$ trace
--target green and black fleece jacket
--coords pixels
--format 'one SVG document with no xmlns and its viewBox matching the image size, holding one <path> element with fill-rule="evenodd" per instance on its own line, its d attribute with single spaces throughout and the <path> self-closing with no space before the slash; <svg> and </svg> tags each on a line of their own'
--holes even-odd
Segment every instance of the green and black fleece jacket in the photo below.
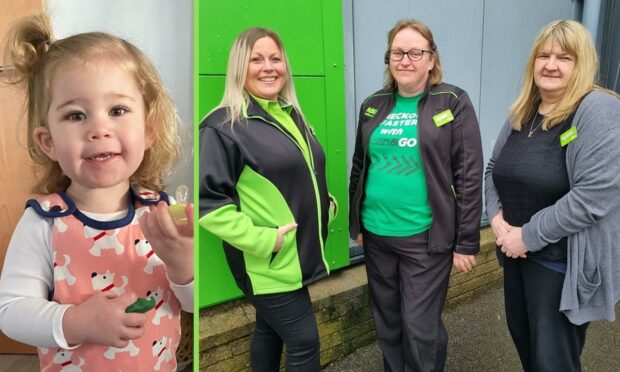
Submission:
<svg viewBox="0 0 620 372">
<path fill-rule="evenodd" d="M 246 294 L 268 294 L 292 291 L 327 276 L 329 271 L 324 252 L 330 219 L 334 217 L 336 205 L 328 193 L 325 172 L 326 159 L 322 148 L 311 129 L 293 108 L 290 114 L 310 149 L 309 161 L 305 160 L 302 149 L 292 134 L 261 107 L 254 99 L 250 99 L 242 119 L 231 126 L 226 120 L 226 110 L 221 107 L 204 118 L 199 129 L 200 143 L 199 224 L 222 240 L 228 263 L 238 286 Z M 279 252 L 273 253 L 277 237 L 277 227 L 290 223 L 298 223 L 297 229 L 286 234 L 283 246 Z"/>
</svg>

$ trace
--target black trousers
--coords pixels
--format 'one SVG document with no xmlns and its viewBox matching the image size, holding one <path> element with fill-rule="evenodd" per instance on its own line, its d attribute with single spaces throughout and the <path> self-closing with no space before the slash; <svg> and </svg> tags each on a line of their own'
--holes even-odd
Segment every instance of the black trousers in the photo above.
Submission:
<svg viewBox="0 0 620 372">
<path fill-rule="evenodd" d="M 295 291 L 275 294 L 247 296 L 256 309 L 256 323 L 251 344 L 251 367 L 253 372 L 275 372 L 279 371 L 283 345 L 286 345 L 285 371 L 290 372 L 313 372 L 320 371 L 320 346 L 318 330 L 309 294 L 307 288 L 305 287 Z"/>
<path fill-rule="evenodd" d="M 432 256 L 428 254 L 428 232 L 406 237 L 390 237 L 380 236 L 364 231 L 364 246 L 372 312 L 376 328 L 377 338 L 384 357 L 384 367 L 386 371 L 409 371 L 422 372 L 443 370 L 447 352 L 447 332 L 441 318 L 452 262 L 452 252 Z"/>
<path fill-rule="evenodd" d="M 570 323 L 564 314 L 559 311 L 561 292 L 565 274 L 554 271 L 530 260 L 505 258 L 504 267 L 504 291 L 506 315 L 509 330 L 518 352 L 524 371 L 560 371 L 564 372 L 575 371 L 581 371 L 581 364 L 580 357 L 584 345 L 588 323 L 578 326 Z"/>
</svg>

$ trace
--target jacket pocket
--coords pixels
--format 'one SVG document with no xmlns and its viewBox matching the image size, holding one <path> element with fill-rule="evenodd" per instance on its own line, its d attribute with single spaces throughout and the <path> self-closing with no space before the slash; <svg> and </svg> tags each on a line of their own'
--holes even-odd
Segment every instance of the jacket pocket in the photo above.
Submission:
<svg viewBox="0 0 620 372">
<path fill-rule="evenodd" d="M 601 278 L 598 266 L 596 266 L 591 272 L 587 273 L 583 272 L 582 268 L 579 268 L 578 276 L 577 281 L 577 285 L 578 301 L 580 305 L 585 305 L 589 303 L 592 297 L 601 284 Z M 590 305 L 598 305 L 594 303 Z"/>
<path fill-rule="evenodd" d="M 267 257 L 259 257 L 248 254 L 244 254 L 245 264 L 246 271 L 250 279 L 255 294 L 262 294 L 275 293 L 300 287 L 302 280 L 302 274 L 297 251 L 296 234 L 296 229 L 285 235 L 283 246 L 278 252 Z"/>
<path fill-rule="evenodd" d="M 297 256 L 295 250 L 296 252 L 296 244 L 293 243 L 296 242 L 296 230 L 297 229 L 290 231 L 284 235 L 284 241 L 281 249 L 273 254 L 269 263 L 269 270 L 278 270 L 283 268 L 291 264 L 291 259 Z"/>
</svg>

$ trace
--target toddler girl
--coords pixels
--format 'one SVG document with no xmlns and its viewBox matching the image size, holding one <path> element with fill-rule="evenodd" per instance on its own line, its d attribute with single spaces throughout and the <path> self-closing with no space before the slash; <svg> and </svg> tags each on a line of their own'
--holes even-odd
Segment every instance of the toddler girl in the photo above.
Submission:
<svg viewBox="0 0 620 372">
<path fill-rule="evenodd" d="M 193 224 L 175 225 L 167 210 L 168 196 L 162 190 L 166 176 L 178 158 L 179 147 L 175 109 L 154 67 L 137 48 L 123 39 L 105 33 L 85 33 L 54 41 L 48 16 L 39 14 L 18 21 L 9 32 L 5 54 L 15 69 L 14 83 L 21 83 L 27 89 L 28 147 L 30 156 L 44 172 L 34 190 L 47 196 L 29 201 L 11 239 L 0 280 L 0 329 L 11 338 L 39 347 L 41 370 L 111 371 L 120 370 L 168 371 L 176 368 L 175 352 L 180 338 L 179 309 L 191 312 L 193 305 Z M 155 307 L 142 313 L 128 308 L 139 298 L 147 299 Z M 192 222 L 193 206 L 188 205 L 185 213 Z"/>
</svg>

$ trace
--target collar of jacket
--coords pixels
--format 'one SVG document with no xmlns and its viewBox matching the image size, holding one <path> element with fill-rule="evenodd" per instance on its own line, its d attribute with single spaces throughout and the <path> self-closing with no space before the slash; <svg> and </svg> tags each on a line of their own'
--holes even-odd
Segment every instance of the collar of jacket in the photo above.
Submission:
<svg viewBox="0 0 620 372">
<path fill-rule="evenodd" d="M 278 105 L 283 110 L 290 114 L 290 113 L 293 108 L 292 104 L 283 99 L 279 96 L 277 101 L 273 101 L 255 96 L 250 93 L 247 94 L 265 110 L 269 113 L 269 108 L 273 105 Z"/>
<path fill-rule="evenodd" d="M 259 117 L 267 121 L 274 123 L 278 123 L 276 119 L 263 109 L 262 107 L 252 96 L 248 95 L 247 103 L 243 108 L 242 113 L 245 119 L 248 119 L 254 117 Z M 300 117 L 297 112 L 293 107 L 290 112 L 291 117 L 295 123 L 300 123 Z"/>
<path fill-rule="evenodd" d="M 276 126 L 288 136 L 299 146 L 300 146 L 285 126 L 280 123 L 270 114 L 251 96 L 250 95 L 247 104 L 243 106 L 242 115 L 246 120 L 253 119 L 257 119 Z M 314 130 L 308 125 L 306 123 L 297 110 L 292 106 L 289 114 L 297 127 L 308 146 L 310 146 L 310 142 L 309 137 L 316 137 Z"/>
</svg>

